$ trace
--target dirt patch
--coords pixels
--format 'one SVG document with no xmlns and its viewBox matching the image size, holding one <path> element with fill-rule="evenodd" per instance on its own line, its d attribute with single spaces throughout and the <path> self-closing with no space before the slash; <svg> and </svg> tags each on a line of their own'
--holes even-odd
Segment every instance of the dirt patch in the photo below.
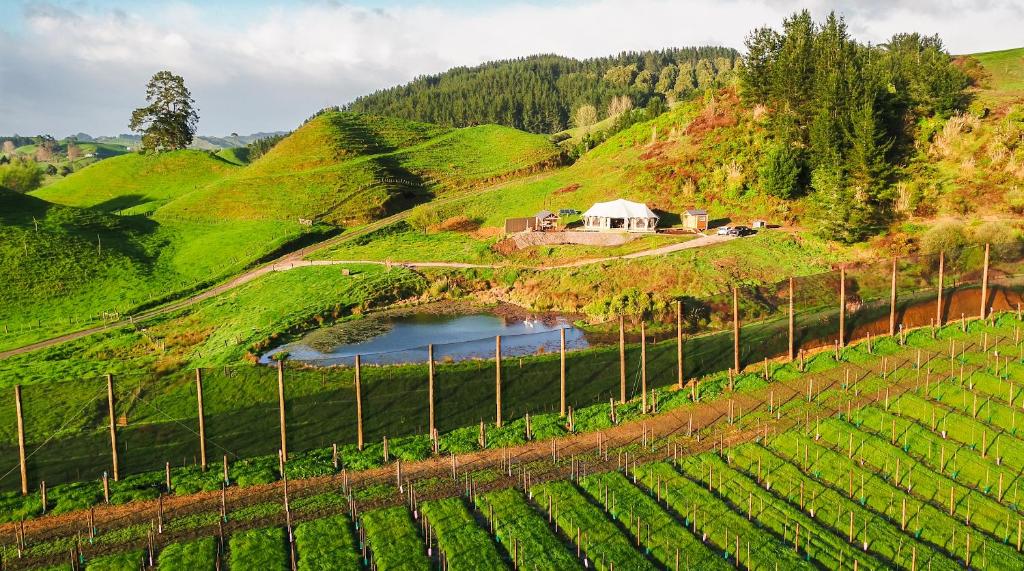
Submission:
<svg viewBox="0 0 1024 571">
<path fill-rule="evenodd" d="M 578 183 L 575 183 L 568 185 L 557 190 L 552 194 L 556 195 L 573 193 L 582 186 Z"/>
<path fill-rule="evenodd" d="M 466 232 L 473 232 L 479 229 L 481 225 L 480 222 L 463 215 L 459 215 L 447 219 L 434 227 L 434 229 L 441 231 Z"/>
</svg>

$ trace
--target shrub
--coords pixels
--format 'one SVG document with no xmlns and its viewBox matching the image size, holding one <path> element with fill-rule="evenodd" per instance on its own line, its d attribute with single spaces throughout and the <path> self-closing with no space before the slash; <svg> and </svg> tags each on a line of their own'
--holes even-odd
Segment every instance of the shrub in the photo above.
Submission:
<svg viewBox="0 0 1024 571">
<path fill-rule="evenodd" d="M 36 189 L 41 185 L 43 173 L 33 162 L 19 160 L 4 165 L 0 165 L 0 186 L 19 193 L 26 193 Z"/>
<path fill-rule="evenodd" d="M 962 247 L 968 243 L 963 223 L 954 221 L 943 221 L 928 229 L 921 237 L 921 250 L 925 253 L 932 254 L 936 254 L 942 251 L 951 251 Z"/>
<path fill-rule="evenodd" d="M 992 221 L 984 223 L 972 230 L 971 239 L 974 243 L 979 245 L 990 244 L 992 255 L 998 259 L 1011 259 L 1019 257 L 1023 246 L 1019 232 L 1011 225 L 1002 221 Z"/>
</svg>

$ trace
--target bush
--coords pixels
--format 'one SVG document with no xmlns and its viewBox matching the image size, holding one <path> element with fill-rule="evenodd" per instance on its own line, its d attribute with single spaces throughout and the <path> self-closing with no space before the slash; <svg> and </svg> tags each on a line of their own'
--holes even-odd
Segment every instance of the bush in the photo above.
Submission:
<svg viewBox="0 0 1024 571">
<path fill-rule="evenodd" d="M 41 170 L 33 163 L 28 161 L 15 161 L 5 165 L 0 165 L 0 186 L 19 193 L 26 193 L 36 189 L 41 185 L 43 174 Z"/>
<path fill-rule="evenodd" d="M 769 148 L 762 163 L 758 169 L 759 182 L 761 191 L 769 195 L 785 199 L 791 198 L 796 190 L 800 172 L 800 163 L 796 152 L 786 145 L 778 144 Z"/>
<path fill-rule="evenodd" d="M 971 241 L 980 246 L 991 244 L 991 254 L 997 259 L 1014 259 L 1021 255 L 1023 244 L 1018 231 L 1011 225 L 1002 221 L 992 221 L 984 223 L 972 230 Z"/>
<path fill-rule="evenodd" d="M 921 249 L 924 253 L 933 254 L 937 254 L 942 251 L 951 251 L 965 246 L 968 242 L 963 224 L 955 221 L 942 221 L 929 229 L 921 236 Z"/>
</svg>

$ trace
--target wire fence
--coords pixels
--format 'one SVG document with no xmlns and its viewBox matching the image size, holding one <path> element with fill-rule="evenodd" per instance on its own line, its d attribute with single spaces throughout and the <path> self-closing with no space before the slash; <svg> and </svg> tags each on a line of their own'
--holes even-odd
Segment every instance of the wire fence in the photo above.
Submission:
<svg viewBox="0 0 1024 571">
<path fill-rule="evenodd" d="M 569 344 L 562 357 L 558 331 L 524 335 L 504 345 L 500 364 L 494 359 L 495 339 L 480 340 L 474 358 L 447 358 L 465 345 L 433 344 L 433 376 L 427 365 L 427 345 L 367 356 L 357 369 L 353 357 L 333 357 L 327 362 L 290 363 L 280 369 L 261 365 L 243 365 L 159 374 L 150 372 L 25 385 L 20 388 L 27 482 L 54 484 L 98 479 L 114 470 L 113 455 L 117 455 L 117 477 L 152 472 L 158 475 L 167 467 L 187 467 L 229 460 L 268 456 L 268 471 L 276 470 L 276 454 L 284 447 L 292 454 L 358 443 L 361 434 L 364 446 L 383 446 L 383 440 L 414 436 L 426 437 L 393 446 L 431 447 L 430 421 L 449 447 L 475 447 L 478 424 L 496 425 L 499 412 L 504 423 L 522 423 L 525 417 L 561 412 L 563 389 L 566 407 L 574 410 L 640 396 L 643 390 L 668 390 L 679 383 L 680 339 L 684 382 L 730 371 L 738 358 L 741 368 L 753 369 L 766 359 L 797 357 L 803 352 L 878 335 L 979 316 L 982 309 L 1018 311 L 1024 291 L 1024 257 L 1019 249 L 991 248 L 986 281 L 984 248 L 970 248 L 938 256 L 920 256 L 847 266 L 842 270 L 765 285 L 746 286 L 701 300 L 689 299 L 646 318 L 647 332 L 642 344 L 636 322 L 626 317 L 621 348 L 616 326 Z M 16 400 L 11 390 L 0 404 L 0 490 L 13 491 L 21 487 Z M 422 451 L 396 449 L 396 455 L 423 456 Z M 733 313 L 739 318 L 738 343 L 733 330 Z M 7 377 L 5 384 L 16 384 L 20 379 Z M 282 443 L 282 416 L 287 436 Z"/>
</svg>

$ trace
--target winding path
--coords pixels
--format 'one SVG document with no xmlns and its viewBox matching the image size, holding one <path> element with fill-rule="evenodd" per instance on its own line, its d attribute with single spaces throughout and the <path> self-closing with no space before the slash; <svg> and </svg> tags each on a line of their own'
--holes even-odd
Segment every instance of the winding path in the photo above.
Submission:
<svg viewBox="0 0 1024 571">
<path fill-rule="evenodd" d="M 536 266 L 509 264 L 480 264 L 456 262 L 418 261 L 341 260 L 306 260 L 307 256 L 314 252 L 361 236 L 405 218 L 410 211 L 403 211 L 354 230 L 328 239 L 287 254 L 265 264 L 247 271 L 229 280 L 196 294 L 132 315 L 127 318 L 38 341 L 24 346 L 0 352 L 0 360 L 71 341 L 91 335 L 143 321 L 185 308 L 237 288 L 268 273 L 312 266 L 360 264 L 394 265 L 412 268 L 453 268 L 458 269 L 481 268 L 508 268 L 531 269 L 541 271 L 598 264 L 616 260 L 632 259 L 670 254 L 678 251 L 709 246 L 731 240 L 735 237 L 714 235 L 704 236 L 688 241 L 618 256 L 581 260 L 569 263 L 546 266 Z"/>
</svg>

